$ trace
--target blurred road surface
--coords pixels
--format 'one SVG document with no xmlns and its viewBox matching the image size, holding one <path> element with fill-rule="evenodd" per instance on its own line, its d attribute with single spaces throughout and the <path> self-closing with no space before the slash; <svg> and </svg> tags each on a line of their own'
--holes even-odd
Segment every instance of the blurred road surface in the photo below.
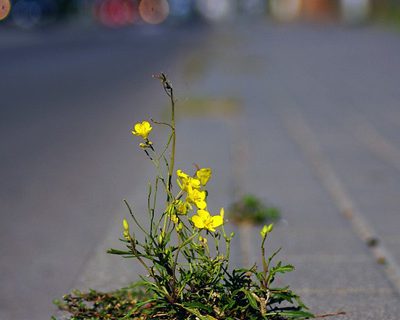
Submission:
<svg viewBox="0 0 400 320">
<path fill-rule="evenodd" d="M 398 84 L 400 80 L 400 34 L 370 26 L 355 29 L 334 25 L 284 25 L 261 23 L 219 25 L 203 39 L 201 31 L 148 29 L 146 36 L 131 31 L 79 34 L 77 39 L 68 34 L 63 38 L 49 36 L 28 47 L 2 48 L 2 120 L 1 197 L 1 264 L 0 319 L 47 319 L 51 309 L 49 301 L 78 284 L 83 287 L 108 288 L 137 277 L 138 268 L 103 253 L 107 247 L 116 246 L 122 217 L 127 215 L 120 204 L 121 197 L 128 197 L 141 206 L 146 193 L 145 182 L 149 168 L 127 130 L 135 120 L 164 110 L 165 100 L 157 85 L 153 83 L 148 74 L 162 69 L 170 73 L 179 97 L 178 150 L 177 165 L 187 171 L 193 162 L 214 168 L 213 180 L 210 184 L 210 208 L 213 213 L 242 193 L 253 193 L 282 208 L 284 221 L 278 225 L 271 240 L 271 247 L 283 247 L 283 259 L 296 265 L 297 271 L 285 279 L 301 293 L 307 303 L 318 313 L 345 310 L 347 319 L 398 319 L 400 301 L 396 286 L 359 235 L 357 227 L 348 218 L 357 213 L 373 228 L 379 241 L 400 265 L 399 211 L 400 203 L 400 120 Z M 232 257 L 235 265 L 243 264 L 242 248 L 252 261 L 257 259 L 258 230 L 239 229 Z M 240 239 L 251 238 L 248 248 Z"/>
<path fill-rule="evenodd" d="M 1 30 L 0 57 L 1 72 L 0 87 L 1 112 L 0 205 L 1 218 L 0 229 L 0 319 L 48 319 L 54 308 L 51 301 L 70 290 L 86 259 L 91 253 L 117 211 L 122 210 L 121 199 L 130 195 L 142 171 L 142 162 L 137 160 L 136 144 L 129 131 L 134 121 L 150 115 L 156 116 L 158 111 L 153 107 L 165 103 L 159 84 L 151 78 L 151 74 L 163 71 L 172 73 L 180 58 L 200 44 L 203 31 L 190 28 L 179 30 L 147 27 L 121 30 L 92 29 L 84 30 L 65 28 L 27 33 Z"/>
</svg>

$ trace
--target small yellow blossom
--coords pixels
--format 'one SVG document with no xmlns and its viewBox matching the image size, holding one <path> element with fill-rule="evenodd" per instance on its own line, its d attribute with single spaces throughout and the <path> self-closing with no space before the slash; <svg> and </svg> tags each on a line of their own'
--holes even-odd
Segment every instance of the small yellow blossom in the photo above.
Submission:
<svg viewBox="0 0 400 320">
<path fill-rule="evenodd" d="M 199 242 L 205 245 L 207 244 L 207 238 L 205 238 L 201 236 L 199 236 Z"/>
<path fill-rule="evenodd" d="M 201 185 L 205 186 L 211 177 L 212 173 L 212 172 L 211 168 L 201 168 L 203 169 L 199 169 L 196 173 L 197 178 L 200 180 Z"/>
<path fill-rule="evenodd" d="M 188 211 L 192 209 L 192 206 L 187 202 L 186 201 L 184 202 L 180 200 L 177 200 L 175 203 L 176 210 L 178 214 L 182 215 L 186 215 Z"/>
<path fill-rule="evenodd" d="M 205 209 L 207 206 L 207 204 L 205 200 L 206 198 L 206 191 L 202 191 L 192 188 L 189 184 L 187 191 L 187 198 L 186 198 L 188 202 L 194 204 L 200 209 Z"/>
<path fill-rule="evenodd" d="M 200 180 L 197 179 L 192 177 L 185 173 L 181 170 L 177 170 L 177 174 L 178 178 L 177 182 L 179 186 L 183 191 L 187 191 L 189 187 L 190 187 L 194 189 L 199 189 L 201 185 Z"/>
<path fill-rule="evenodd" d="M 171 221 L 175 223 L 176 225 L 179 221 L 178 217 L 174 214 L 173 213 L 170 217 Z"/>
<path fill-rule="evenodd" d="M 149 122 L 145 121 L 144 121 L 140 123 L 136 123 L 133 130 L 131 130 L 132 134 L 138 136 L 142 137 L 143 139 L 147 139 L 149 134 L 152 129 L 152 128 Z"/>
<path fill-rule="evenodd" d="M 215 228 L 221 226 L 223 223 L 223 209 L 221 209 L 221 211 L 220 215 L 215 216 L 211 216 L 209 212 L 205 210 L 198 210 L 196 215 L 193 216 L 191 220 L 194 224 L 196 228 L 202 229 L 206 229 L 213 232 L 215 231 Z"/>
</svg>

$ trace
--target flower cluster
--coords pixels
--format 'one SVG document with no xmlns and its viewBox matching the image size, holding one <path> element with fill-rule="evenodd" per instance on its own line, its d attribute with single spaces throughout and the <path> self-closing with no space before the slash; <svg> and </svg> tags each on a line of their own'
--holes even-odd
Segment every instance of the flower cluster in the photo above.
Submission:
<svg viewBox="0 0 400 320">
<path fill-rule="evenodd" d="M 213 216 L 212 217 L 207 209 L 207 201 L 206 203 L 207 194 L 206 190 L 201 190 L 208 182 L 212 175 L 212 170 L 209 168 L 202 168 L 197 170 L 194 177 L 188 175 L 181 170 L 177 170 L 177 175 L 178 177 L 177 182 L 183 193 L 186 194 L 186 198 L 182 205 L 187 208 L 192 208 L 192 204 L 198 208 L 197 214 L 192 217 L 191 220 L 196 228 L 201 229 L 205 229 L 214 233 L 216 227 L 223 225 L 224 211 L 222 207 L 220 211 L 220 215 Z"/>
<path fill-rule="evenodd" d="M 204 229 L 215 233 L 216 228 L 223 224 L 224 214 L 224 209 L 221 207 L 219 215 L 212 216 L 207 209 L 207 204 L 206 200 L 207 196 L 207 192 L 204 188 L 212 176 L 212 172 L 211 168 L 199 168 L 193 177 L 179 169 L 176 173 L 177 177 L 177 183 L 181 190 L 179 194 L 175 197 L 176 199 L 168 210 L 171 221 L 174 222 L 178 231 L 182 229 L 182 224 L 176 214 L 182 215 L 186 215 L 194 206 L 198 209 L 196 214 L 191 219 L 194 226 L 199 229 Z M 149 122 L 143 121 L 135 124 L 131 134 L 141 137 L 146 141 L 146 145 L 151 144 L 148 136 L 152 128 Z M 179 199 L 185 195 L 185 200 L 183 201 Z"/>
</svg>

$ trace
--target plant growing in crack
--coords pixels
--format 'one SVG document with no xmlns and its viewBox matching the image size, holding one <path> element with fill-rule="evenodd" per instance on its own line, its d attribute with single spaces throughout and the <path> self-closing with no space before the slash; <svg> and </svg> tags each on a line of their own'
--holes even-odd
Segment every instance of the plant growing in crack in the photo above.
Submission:
<svg viewBox="0 0 400 320">
<path fill-rule="evenodd" d="M 212 169 L 195 166 L 192 173 L 185 172 L 179 169 L 175 172 L 175 153 L 176 139 L 174 90 L 164 73 L 156 76 L 160 81 L 171 103 L 171 117 L 170 122 L 145 121 L 137 123 L 131 133 L 142 140 L 139 146 L 154 165 L 156 173 L 153 183 L 149 185 L 147 201 L 148 226 L 141 225 L 128 202 L 124 201 L 132 219 L 131 223 L 124 219 L 122 223 L 124 249 L 109 249 L 109 253 L 135 259 L 141 264 L 146 272 L 137 283 L 115 292 L 103 293 L 92 291 L 88 293 L 74 292 L 57 303 L 60 309 L 68 312 L 71 319 L 198 319 L 202 320 L 267 319 L 273 320 L 292 319 L 305 319 L 314 317 L 301 300 L 289 287 L 280 288 L 274 286 L 274 280 L 278 275 L 294 270 L 293 266 L 273 261 L 279 250 L 267 256 L 267 241 L 273 229 L 273 224 L 265 225 L 260 232 L 261 242 L 262 269 L 258 270 L 256 264 L 250 268 L 232 269 L 229 264 L 231 243 L 234 233 L 227 234 L 225 230 L 224 208 L 220 209 L 218 214 L 212 214 L 207 202 L 208 194 L 206 188 L 212 176 Z M 170 133 L 166 145 L 159 149 L 149 138 L 153 128 L 152 125 L 169 127 Z M 162 194 L 164 203 L 161 208 L 156 207 Z M 140 231 L 144 240 L 139 242 L 137 235 Z M 174 189 L 174 182 L 176 178 L 177 185 Z"/>
<path fill-rule="evenodd" d="M 260 199 L 256 196 L 251 194 L 246 194 L 237 201 L 231 204 L 228 210 L 228 217 L 230 221 L 238 225 L 243 224 L 258 225 L 262 225 L 269 222 L 274 222 L 280 220 L 281 214 L 279 208 L 272 206 L 268 206 Z"/>
</svg>

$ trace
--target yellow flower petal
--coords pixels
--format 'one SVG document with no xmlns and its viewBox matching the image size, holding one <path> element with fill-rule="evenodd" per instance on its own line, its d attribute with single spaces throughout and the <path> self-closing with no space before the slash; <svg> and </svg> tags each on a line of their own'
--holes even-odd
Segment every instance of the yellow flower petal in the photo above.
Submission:
<svg viewBox="0 0 400 320">
<path fill-rule="evenodd" d="M 211 178 L 212 172 L 211 168 L 201 168 L 203 169 L 199 169 L 196 173 L 196 175 L 200 182 L 202 186 L 206 185 L 210 178 Z"/>
<path fill-rule="evenodd" d="M 204 210 L 198 210 L 197 213 L 197 215 L 201 217 L 201 218 L 205 220 L 210 218 L 210 213 L 208 211 Z"/>
<path fill-rule="evenodd" d="M 220 215 L 222 218 L 223 220 L 224 218 L 224 208 L 221 208 L 220 211 Z"/>
<path fill-rule="evenodd" d="M 203 219 L 199 216 L 198 215 L 194 215 L 191 219 L 195 226 L 195 227 L 200 229 L 204 228 L 204 223 Z"/>
<path fill-rule="evenodd" d="M 187 191 L 188 192 L 187 197 L 187 201 L 190 203 L 194 204 L 200 209 L 205 209 L 207 205 L 206 201 L 205 200 L 206 196 L 206 192 L 204 191 L 200 191 L 196 189 L 192 188 L 189 184 Z"/>
<path fill-rule="evenodd" d="M 220 216 L 214 216 L 210 219 L 212 219 L 212 227 L 215 228 L 221 226 L 223 223 L 223 218 Z"/>
<path fill-rule="evenodd" d="M 200 209 L 204 209 L 208 206 L 207 205 L 206 201 L 202 200 L 198 201 L 195 202 L 195 203 L 198 208 Z"/>
</svg>

